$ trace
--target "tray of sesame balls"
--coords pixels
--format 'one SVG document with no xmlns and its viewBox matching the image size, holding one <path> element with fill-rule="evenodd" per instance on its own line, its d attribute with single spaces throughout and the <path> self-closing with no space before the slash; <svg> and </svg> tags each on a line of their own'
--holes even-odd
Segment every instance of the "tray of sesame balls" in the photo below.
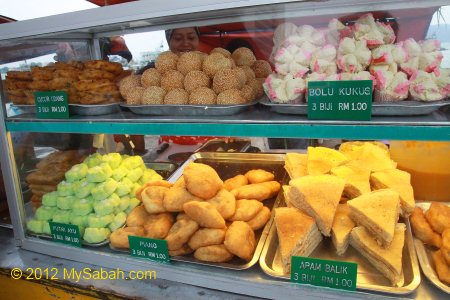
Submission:
<svg viewBox="0 0 450 300">
<path fill-rule="evenodd" d="M 250 49 L 242 47 L 237 49 L 232 53 L 222 48 L 215 48 L 208 54 L 197 51 L 185 52 L 179 56 L 171 51 L 161 53 L 155 61 L 155 67 L 145 70 L 142 75 L 131 75 L 121 80 L 119 88 L 122 96 L 126 100 L 126 104 L 121 104 L 122 107 L 127 108 L 134 113 L 144 115 L 210 116 L 219 116 L 237 114 L 258 103 L 257 99 L 261 98 L 264 94 L 262 86 L 265 77 L 272 72 L 270 64 L 263 60 L 257 60 L 253 53 Z"/>
</svg>

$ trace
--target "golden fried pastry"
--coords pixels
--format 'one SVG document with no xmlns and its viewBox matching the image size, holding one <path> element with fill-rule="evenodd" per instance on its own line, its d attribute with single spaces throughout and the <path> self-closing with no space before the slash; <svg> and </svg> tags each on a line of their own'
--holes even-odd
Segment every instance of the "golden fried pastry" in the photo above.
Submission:
<svg viewBox="0 0 450 300">
<path fill-rule="evenodd" d="M 191 71 L 197 70 L 200 71 L 202 70 L 202 56 L 196 52 L 193 51 L 189 52 L 182 53 L 177 62 L 177 70 L 181 72 L 184 75 L 188 74 Z"/>
<path fill-rule="evenodd" d="M 51 192 L 56 190 L 56 186 L 55 185 L 35 184 L 29 184 L 30 189 L 33 190 L 37 190 L 41 191 L 46 192 L 46 193 Z"/>
<path fill-rule="evenodd" d="M 104 70 L 92 69 L 85 69 L 80 73 L 78 77 L 80 80 L 91 79 L 105 79 L 112 80 L 116 77 L 115 76 L 114 74 Z"/>
<path fill-rule="evenodd" d="M 269 208 L 265 206 L 263 206 L 261 210 L 257 213 L 257 215 L 248 221 L 247 220 L 247 224 L 253 229 L 251 230 L 258 230 L 263 227 L 265 226 L 265 225 L 269 220 L 271 216 L 271 213 Z"/>
<path fill-rule="evenodd" d="M 240 174 L 238 175 L 237 175 L 224 181 L 224 188 L 229 191 L 240 187 L 248 184 L 248 180 L 246 176 Z"/>
<path fill-rule="evenodd" d="M 8 91 L 9 90 L 28 89 L 31 81 L 20 80 L 14 79 L 7 77 L 5 80 L 5 87 Z"/>
<path fill-rule="evenodd" d="M 183 205 L 188 202 L 193 201 L 201 201 L 203 200 L 191 194 L 188 190 L 183 187 L 178 187 L 174 186 L 168 190 L 165 194 L 163 201 L 163 205 L 166 211 L 173 212 L 183 212 Z"/>
<path fill-rule="evenodd" d="M 247 80 L 246 73 L 242 67 L 237 67 L 232 69 L 235 73 L 236 77 L 239 79 L 240 87 L 241 88 L 245 85 Z"/>
<path fill-rule="evenodd" d="M 183 205 L 183 208 L 186 214 L 193 220 L 203 227 L 210 228 L 219 228 L 217 229 L 225 228 L 225 220 L 218 211 L 213 205 L 207 202 L 191 201 Z"/>
<path fill-rule="evenodd" d="M 442 234 L 442 244 L 441 251 L 444 258 L 448 265 L 449 267 L 450 265 L 450 228 L 446 228 Z"/>
<path fill-rule="evenodd" d="M 9 96 L 22 97 L 26 96 L 25 95 L 24 91 L 22 90 L 11 90 L 7 91 Z"/>
<path fill-rule="evenodd" d="M 96 90 L 100 87 L 104 85 L 108 85 L 113 84 L 110 80 L 104 79 L 99 79 L 95 80 L 93 79 L 90 79 L 86 80 L 80 80 L 74 83 L 73 85 L 77 91 L 85 91 Z"/>
<path fill-rule="evenodd" d="M 87 69 L 94 69 L 106 71 L 117 75 L 121 73 L 123 69 L 121 64 L 116 62 L 110 62 L 106 60 L 92 60 L 84 62 L 84 67 Z"/>
<path fill-rule="evenodd" d="M 264 91 L 262 83 L 263 84 L 264 82 L 257 78 L 253 79 L 251 79 L 248 83 L 254 90 L 256 95 L 256 99 L 258 99 L 264 95 Z"/>
<path fill-rule="evenodd" d="M 130 227 L 139 226 L 143 226 L 146 220 L 149 215 L 146 210 L 144 206 L 141 205 L 136 207 L 128 214 L 126 221 L 127 226 Z"/>
<path fill-rule="evenodd" d="M 224 245 L 211 245 L 209 246 L 201 247 L 196 250 L 194 254 L 194 257 L 199 260 L 203 261 L 212 262 L 216 262 L 220 263 L 222 262 L 226 262 L 232 259 L 234 255 L 230 253 Z"/>
<path fill-rule="evenodd" d="M 53 77 L 53 75 L 54 69 L 49 67 L 32 67 L 31 70 L 31 75 L 34 81 L 47 81 L 52 79 Z"/>
<path fill-rule="evenodd" d="M 181 220 L 177 220 L 175 224 L 171 227 L 168 234 L 165 239 L 168 245 L 168 250 L 176 250 L 182 248 L 185 243 L 187 243 L 191 236 L 197 231 L 199 226 L 196 222 L 192 220 L 183 219 Z"/>
<path fill-rule="evenodd" d="M 175 88 L 177 89 L 173 89 L 166 94 L 164 100 L 164 104 L 175 105 L 183 105 L 188 104 L 189 99 L 189 95 L 187 91 L 183 89 L 179 88 Z"/>
<path fill-rule="evenodd" d="M 159 214 L 152 214 L 147 217 L 145 221 L 143 226 L 145 230 L 145 237 L 150 238 L 160 239 L 164 239 L 167 235 L 170 229 L 174 223 L 174 216 L 170 213 L 161 213 Z"/>
<path fill-rule="evenodd" d="M 119 88 L 120 92 L 124 98 L 129 91 L 135 89 L 133 88 L 141 86 L 141 75 L 131 75 L 122 79 L 119 83 Z"/>
<path fill-rule="evenodd" d="M 181 247 L 181 248 L 174 250 L 169 250 L 169 255 L 172 256 L 181 256 L 189 254 L 193 252 L 194 250 L 190 248 L 187 244 L 186 244 Z"/>
<path fill-rule="evenodd" d="M 164 98 L 166 94 L 166 92 L 163 88 L 156 86 L 152 86 L 145 88 L 145 89 L 142 95 L 141 102 L 143 104 L 152 104 L 156 105 L 165 103 L 164 102 Z"/>
<path fill-rule="evenodd" d="M 196 89 L 200 87 L 205 87 L 209 88 L 211 85 L 211 80 L 206 74 L 201 71 L 197 70 L 195 70 L 187 73 L 185 76 L 183 85 L 185 90 L 190 93 Z"/>
<path fill-rule="evenodd" d="M 176 70 L 177 66 L 178 56 L 174 53 L 170 51 L 165 51 L 167 52 L 162 52 L 157 58 L 155 62 L 155 68 L 162 74 L 163 74 L 170 70 Z"/>
<path fill-rule="evenodd" d="M 256 58 L 253 53 L 249 48 L 245 47 L 240 47 L 233 52 L 231 56 L 235 62 L 237 66 L 242 66 L 246 65 L 247 66 L 251 66 L 255 63 L 256 59 Z"/>
<path fill-rule="evenodd" d="M 217 104 L 220 105 L 233 105 L 242 104 L 246 103 L 246 101 L 242 94 L 240 90 L 238 89 L 232 88 L 234 89 L 229 89 L 222 92 L 217 96 Z"/>
<path fill-rule="evenodd" d="M 134 87 L 133 89 L 129 90 L 128 91 L 124 96 L 124 97 L 126 100 L 127 104 L 136 104 L 138 105 L 142 103 L 142 99 L 144 92 L 146 89 L 142 87 Z"/>
<path fill-rule="evenodd" d="M 214 197 L 206 201 L 211 204 L 215 207 L 225 220 L 229 218 L 234 215 L 236 208 L 236 201 L 234 195 L 230 192 L 224 189 L 221 189 Z"/>
<path fill-rule="evenodd" d="M 225 238 L 226 229 L 203 228 L 202 228 L 195 232 L 194 234 L 190 239 L 188 243 L 189 247 L 195 250 L 201 247 L 203 247 L 213 245 L 217 245 L 222 244 Z"/>
<path fill-rule="evenodd" d="M 247 261 L 251 260 L 256 247 L 256 242 L 254 233 L 250 226 L 246 223 L 241 221 L 234 221 L 229 227 L 226 233 L 225 238 L 224 244 L 228 251 L 237 256 Z"/>
<path fill-rule="evenodd" d="M 215 53 L 219 53 L 223 55 L 223 56 L 228 58 L 231 57 L 231 52 L 225 49 L 220 47 L 217 47 L 213 49 L 210 52 L 210 54 Z"/>
<path fill-rule="evenodd" d="M 65 170 L 54 170 L 51 172 L 45 172 L 41 170 L 38 170 L 38 171 L 31 173 L 26 177 L 26 181 L 29 183 L 41 184 L 45 184 L 50 185 L 50 184 L 55 185 L 57 184 L 64 178 Z"/>
<path fill-rule="evenodd" d="M 270 181 L 274 180 L 274 174 L 273 174 L 270 172 L 260 169 L 254 169 L 245 173 L 245 175 L 247 178 L 250 184 L 259 183 L 263 182 Z"/>
<path fill-rule="evenodd" d="M 205 164 L 197 163 L 192 163 L 187 165 L 183 173 L 184 180 L 186 185 L 186 189 L 195 196 L 206 200 L 211 198 L 215 196 L 219 190 L 223 187 L 223 182 L 220 178 L 216 171 L 211 167 Z"/>
<path fill-rule="evenodd" d="M 32 73 L 28 71 L 8 71 L 6 75 L 8 77 L 6 78 L 21 80 L 27 81 L 31 81 L 32 79 Z"/>
<path fill-rule="evenodd" d="M 249 221 L 255 217 L 261 210 L 263 208 L 263 204 L 260 201 L 256 200 L 250 200 L 242 199 L 240 200 L 236 200 L 236 209 L 235 214 L 231 217 L 228 219 L 231 221 Z"/>
<path fill-rule="evenodd" d="M 240 91 L 242 96 L 245 100 L 247 102 L 251 102 L 256 99 L 256 93 L 254 89 L 249 85 L 244 85 Z"/>
<path fill-rule="evenodd" d="M 433 258 L 436 269 L 436 273 L 437 273 L 440 280 L 445 283 L 449 285 L 450 285 L 450 267 L 446 262 L 442 254 L 441 249 L 433 253 Z"/>
<path fill-rule="evenodd" d="M 231 58 L 227 58 L 220 53 L 214 52 L 216 53 L 212 53 L 205 58 L 203 62 L 202 67 L 203 72 L 209 76 L 210 78 L 214 78 L 215 75 L 219 70 L 224 69 L 231 69 L 233 65 Z"/>
<path fill-rule="evenodd" d="M 141 79 L 141 85 L 144 87 L 156 86 L 160 86 L 161 78 L 161 74 L 154 68 L 149 68 L 143 72 Z"/>
<path fill-rule="evenodd" d="M 137 226 L 135 227 L 130 227 L 120 228 L 111 233 L 110 238 L 111 246 L 115 248 L 121 248 L 128 249 L 129 247 L 129 243 L 128 236 L 139 236 L 143 237 L 144 235 L 144 230 L 141 226 Z"/>
<path fill-rule="evenodd" d="M 270 65 L 267 61 L 263 60 L 256 60 L 251 67 L 254 72 L 256 77 L 259 78 L 265 78 L 272 74 L 272 69 Z"/>
<path fill-rule="evenodd" d="M 259 184 L 267 187 L 271 190 L 271 194 L 270 194 L 269 198 L 271 198 L 277 195 L 281 188 L 281 186 L 279 182 L 275 181 L 266 181 L 268 182 L 263 182 Z"/>
<path fill-rule="evenodd" d="M 216 104 L 216 100 L 217 96 L 215 92 L 211 89 L 207 87 L 199 87 L 192 91 L 189 97 L 189 104 L 196 105 L 212 105 Z"/>
<path fill-rule="evenodd" d="M 61 77 L 59 78 L 53 78 L 53 79 L 49 81 L 49 88 L 53 90 L 60 90 L 69 88 L 78 80 L 73 78 L 67 78 Z M 114 84 L 114 88 L 117 89 L 117 88 Z"/>
<path fill-rule="evenodd" d="M 168 92 L 173 89 L 174 89 L 178 88 L 183 89 L 184 85 L 184 75 L 180 72 L 176 70 L 169 70 L 163 74 L 161 80 L 161 88 L 162 88 Z"/>
<path fill-rule="evenodd" d="M 156 186 L 149 186 L 143 190 L 141 194 L 142 200 L 142 202 L 146 210 L 149 214 L 153 214 L 165 212 L 166 211 L 163 205 L 163 201 L 165 193 L 170 189 L 166 187 Z"/>
<path fill-rule="evenodd" d="M 74 69 L 81 70 L 85 67 L 84 66 L 83 62 L 77 61 L 70 61 L 66 62 L 55 62 L 53 65 L 54 68 L 58 70 L 61 69 Z"/>
<path fill-rule="evenodd" d="M 431 227 L 435 231 L 441 234 L 446 228 L 450 228 L 450 207 L 444 204 L 436 202 L 432 202 L 429 208 L 425 214 L 425 216 Z"/>
<path fill-rule="evenodd" d="M 213 82 L 213 90 L 218 94 L 227 90 L 234 89 L 241 89 L 243 85 L 237 73 L 234 69 L 220 69 L 222 70 L 218 70 L 214 77 Z M 245 77 L 245 72 L 244 75 Z"/>
<path fill-rule="evenodd" d="M 430 245 L 440 248 L 442 243 L 441 236 L 435 232 L 433 230 L 425 218 L 422 209 L 416 206 L 413 212 L 410 217 L 411 224 L 413 229 L 414 235 L 418 238 L 424 243 Z"/>
<path fill-rule="evenodd" d="M 242 186 L 238 188 L 231 191 L 234 195 L 236 199 L 254 199 L 260 201 L 262 201 L 268 199 L 272 193 L 272 192 L 271 188 L 266 185 L 262 184 L 250 184 L 248 185 Z"/>
<path fill-rule="evenodd" d="M 29 88 L 38 91 L 48 91 L 52 88 L 50 88 L 49 80 L 34 80 L 29 84 Z"/>
<path fill-rule="evenodd" d="M 56 69 L 53 74 L 53 79 L 58 78 L 67 78 L 78 79 L 78 78 L 80 71 L 79 69 L 73 68 L 66 68 L 64 69 Z"/>
<path fill-rule="evenodd" d="M 183 212 L 184 213 L 178 213 L 176 217 L 177 222 L 179 220 L 185 219 L 186 220 L 192 220 L 187 214 Z"/>
<path fill-rule="evenodd" d="M 185 188 L 185 184 L 183 175 L 181 175 L 176 181 L 173 185 L 175 187 L 181 187 Z"/>
</svg>

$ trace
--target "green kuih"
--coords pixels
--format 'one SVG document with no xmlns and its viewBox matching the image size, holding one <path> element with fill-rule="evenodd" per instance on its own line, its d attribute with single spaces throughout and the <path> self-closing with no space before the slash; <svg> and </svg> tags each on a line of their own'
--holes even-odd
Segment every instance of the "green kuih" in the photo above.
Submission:
<svg viewBox="0 0 450 300">
<path fill-rule="evenodd" d="M 88 215 L 85 215 L 81 216 L 72 214 L 70 218 L 70 222 L 71 224 L 76 225 L 81 228 L 82 227 L 86 227 L 88 223 Z"/>
<path fill-rule="evenodd" d="M 132 181 L 127 178 L 124 178 L 123 180 L 119 182 L 116 190 L 115 191 L 116 194 L 121 197 L 125 195 L 130 193 L 133 187 L 134 186 Z"/>
<path fill-rule="evenodd" d="M 90 155 L 84 160 L 83 164 L 84 163 L 90 168 L 100 165 L 103 162 L 102 157 L 103 156 L 98 153 L 95 153 Z"/>
<path fill-rule="evenodd" d="M 129 201 L 129 203 L 128 208 L 124 211 L 128 214 L 136 207 L 141 203 L 137 198 L 131 198 Z"/>
<path fill-rule="evenodd" d="M 42 206 L 38 208 L 35 213 L 35 218 L 38 220 L 43 221 L 47 221 L 52 219 L 54 214 L 57 210 L 57 209 L 53 207 Z"/>
<path fill-rule="evenodd" d="M 112 177 L 114 179 L 117 181 L 119 181 L 123 178 L 128 174 L 128 169 L 122 165 L 120 166 L 114 170 Z"/>
<path fill-rule="evenodd" d="M 67 210 L 72 209 L 73 202 L 77 199 L 73 196 L 59 196 L 57 199 L 57 207 L 62 210 Z"/>
<path fill-rule="evenodd" d="M 55 215 L 54 213 L 52 221 L 60 223 L 68 224 L 70 223 L 70 219 L 71 213 L 68 211 L 57 211 L 59 212 L 55 212 Z"/>
<path fill-rule="evenodd" d="M 86 178 L 88 182 L 97 183 L 103 182 L 107 179 L 112 175 L 112 170 L 109 166 L 108 164 L 103 163 L 98 166 L 93 167 L 89 169 L 87 173 Z"/>
<path fill-rule="evenodd" d="M 143 170 L 139 168 L 134 169 L 130 170 L 129 171 L 126 177 L 128 179 L 134 183 L 136 183 L 143 174 Z"/>
<path fill-rule="evenodd" d="M 113 220 L 108 226 L 111 231 L 112 232 L 121 227 L 125 224 L 127 216 L 124 212 L 119 212 L 119 213 L 115 215 Z"/>
<path fill-rule="evenodd" d="M 108 153 L 110 154 L 103 155 L 102 160 L 103 162 L 108 163 L 113 170 L 119 167 L 122 161 L 122 158 L 120 154 L 118 153 Z"/>
<path fill-rule="evenodd" d="M 139 180 L 139 183 L 142 185 L 146 183 L 147 182 L 152 181 L 159 180 L 163 179 L 162 176 L 157 173 L 152 169 L 145 169 L 143 174 Z"/>
<path fill-rule="evenodd" d="M 74 194 L 73 185 L 73 183 L 71 182 L 61 181 L 57 186 L 57 191 L 60 196 L 70 196 Z"/>
<path fill-rule="evenodd" d="M 124 159 L 123 160 L 121 165 L 125 167 L 130 170 L 131 170 L 142 167 L 142 165 L 145 165 L 143 160 L 142 157 L 138 156 L 131 156 Z"/>
<path fill-rule="evenodd" d="M 86 227 L 84 233 L 83 238 L 86 242 L 91 243 L 99 243 L 104 241 L 109 238 L 109 236 L 111 233 L 109 229 L 105 228 L 94 228 Z"/>
<path fill-rule="evenodd" d="M 104 228 L 108 226 L 114 219 L 114 215 L 112 214 L 111 214 L 100 216 L 94 214 L 90 214 L 87 219 L 88 223 L 88 227 L 97 228 Z"/>
<path fill-rule="evenodd" d="M 109 177 L 106 181 L 101 183 L 94 187 L 91 191 L 92 196 L 95 201 L 99 201 L 105 199 L 111 195 L 116 189 L 118 185 L 117 181 Z"/>
<path fill-rule="evenodd" d="M 51 231 L 49 222 L 43 222 L 42 233 L 46 234 L 51 235 Z"/>
<path fill-rule="evenodd" d="M 99 216 L 102 216 L 115 213 L 116 207 L 119 207 L 120 202 L 120 198 L 115 194 L 113 194 L 108 198 L 106 199 L 94 204 L 94 209 L 95 213 Z"/>
<path fill-rule="evenodd" d="M 43 233 L 43 227 L 46 222 L 46 221 L 39 220 L 35 219 L 32 219 L 27 222 L 27 229 L 35 233 Z"/>
<path fill-rule="evenodd" d="M 88 182 L 85 178 L 81 180 L 76 182 L 73 184 L 73 188 L 75 196 L 79 199 L 81 199 L 85 198 L 91 194 L 91 191 L 94 186 L 95 188 L 95 183 L 92 183 Z"/>
<path fill-rule="evenodd" d="M 87 199 L 78 199 L 74 201 L 72 207 L 72 214 L 75 216 L 85 216 L 92 212 L 93 210 L 93 206 L 91 201 Z"/>
<path fill-rule="evenodd" d="M 72 168 L 65 173 L 65 177 L 67 182 L 74 182 L 79 180 L 83 178 L 87 175 L 88 169 L 88 165 L 84 163 L 80 163 L 82 164 L 77 164 L 73 166 L 72 167 Z"/>
<path fill-rule="evenodd" d="M 43 195 L 42 200 L 42 205 L 51 207 L 55 207 L 57 204 L 57 198 L 59 197 L 58 192 L 54 191 L 52 192 L 50 192 Z"/>
</svg>

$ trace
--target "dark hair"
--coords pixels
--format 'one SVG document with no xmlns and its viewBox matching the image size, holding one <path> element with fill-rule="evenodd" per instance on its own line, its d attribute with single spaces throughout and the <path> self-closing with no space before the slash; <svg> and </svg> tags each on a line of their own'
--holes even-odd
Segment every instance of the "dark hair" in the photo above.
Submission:
<svg viewBox="0 0 450 300">
<path fill-rule="evenodd" d="M 226 47 L 224 48 L 226 49 L 232 53 L 237 49 L 243 47 L 245 47 L 249 49 L 254 53 L 252 45 L 246 40 L 241 38 L 236 38 L 231 40 L 230 40 Z"/>
<path fill-rule="evenodd" d="M 169 42 L 170 44 L 170 40 L 175 29 L 179 29 L 177 28 L 173 29 L 169 29 L 165 30 L 165 36 L 168 44 Z M 199 38 L 200 36 L 200 32 L 198 27 L 185 27 L 188 28 L 194 28 L 194 29 L 197 34 Z"/>
</svg>

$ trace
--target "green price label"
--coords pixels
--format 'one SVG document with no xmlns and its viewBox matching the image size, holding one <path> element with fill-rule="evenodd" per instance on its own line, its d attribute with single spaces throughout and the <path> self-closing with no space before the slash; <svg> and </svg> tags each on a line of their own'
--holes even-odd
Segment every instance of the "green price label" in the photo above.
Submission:
<svg viewBox="0 0 450 300">
<path fill-rule="evenodd" d="M 313 81 L 308 83 L 308 119 L 323 120 L 370 120 L 372 111 L 372 80 L 357 80 L 353 81 Z"/>
<path fill-rule="evenodd" d="M 54 119 L 69 119 L 68 98 L 66 91 L 52 91 L 50 92 L 35 92 L 34 95 L 35 100 L 37 117 L 39 118 Z"/>
<path fill-rule="evenodd" d="M 60 223 L 50 221 L 49 223 L 52 237 L 54 241 L 75 246 L 81 247 L 81 238 L 80 234 L 79 227 L 75 225 Z"/>
<path fill-rule="evenodd" d="M 356 291 L 357 271 L 357 263 L 339 261 L 318 259 L 314 258 L 293 256 L 291 262 L 291 282 L 339 289 Z"/>
<path fill-rule="evenodd" d="M 145 238 L 141 237 L 133 236 L 128 236 L 129 243 L 130 247 L 130 255 L 136 257 L 145 258 L 154 261 L 164 263 L 170 263 L 170 257 L 168 251 L 167 243 L 165 240 Z"/>
</svg>

